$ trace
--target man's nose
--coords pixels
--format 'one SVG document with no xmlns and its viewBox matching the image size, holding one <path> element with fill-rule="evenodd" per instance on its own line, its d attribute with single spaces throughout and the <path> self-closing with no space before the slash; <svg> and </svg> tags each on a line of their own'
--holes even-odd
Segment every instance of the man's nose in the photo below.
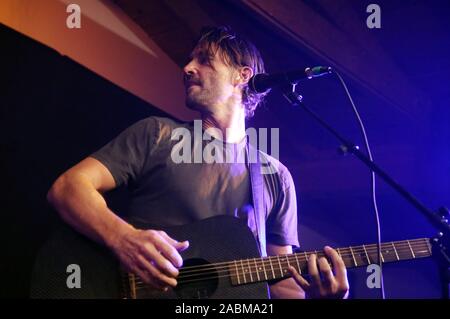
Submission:
<svg viewBox="0 0 450 319">
<path fill-rule="evenodd" d="M 190 76 L 194 74 L 195 72 L 195 64 L 193 60 L 192 60 L 184 66 L 183 71 L 185 76 Z"/>
</svg>

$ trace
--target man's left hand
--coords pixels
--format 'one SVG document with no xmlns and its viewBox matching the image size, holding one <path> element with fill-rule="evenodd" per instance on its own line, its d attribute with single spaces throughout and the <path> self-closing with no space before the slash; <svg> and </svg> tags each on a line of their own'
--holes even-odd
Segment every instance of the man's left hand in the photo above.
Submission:
<svg viewBox="0 0 450 319">
<path fill-rule="evenodd" d="M 326 255 L 331 261 L 333 270 L 331 268 L 325 256 L 318 259 L 316 254 L 309 255 L 308 266 L 309 275 L 311 279 L 309 282 L 302 277 L 292 266 L 289 268 L 292 275 L 296 282 L 305 292 L 305 296 L 310 299 L 315 298 L 348 298 L 349 286 L 347 278 L 346 268 L 343 260 L 335 250 L 328 246 L 324 246 L 324 251 Z"/>
</svg>

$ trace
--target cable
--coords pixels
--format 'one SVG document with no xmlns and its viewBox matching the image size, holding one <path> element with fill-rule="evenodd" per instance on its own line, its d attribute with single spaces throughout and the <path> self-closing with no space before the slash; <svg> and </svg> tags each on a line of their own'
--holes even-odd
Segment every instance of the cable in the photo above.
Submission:
<svg viewBox="0 0 450 319">
<path fill-rule="evenodd" d="M 371 184 L 372 202 L 375 214 L 377 231 L 377 243 L 378 259 L 378 263 L 380 270 L 380 284 L 381 298 L 385 299 L 384 281 L 383 276 L 381 252 L 381 231 L 379 215 L 377 202 L 376 193 L 375 172 L 371 171 Z M 333 71 L 340 81 L 352 106 L 353 111 L 356 117 L 362 134 L 364 139 L 365 147 L 367 151 L 369 159 L 373 162 L 373 159 L 369 144 L 368 139 L 365 128 L 358 111 L 345 82 L 341 76 L 337 71 Z"/>
</svg>

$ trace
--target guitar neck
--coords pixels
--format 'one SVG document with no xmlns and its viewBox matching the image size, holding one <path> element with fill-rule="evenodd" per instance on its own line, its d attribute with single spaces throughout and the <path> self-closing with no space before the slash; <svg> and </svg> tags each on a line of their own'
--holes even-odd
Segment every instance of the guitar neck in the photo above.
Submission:
<svg viewBox="0 0 450 319">
<path fill-rule="evenodd" d="M 236 260 L 228 263 L 231 280 L 233 285 L 238 285 L 284 278 L 290 276 L 288 267 L 293 266 L 302 275 L 309 273 L 307 265 L 310 255 L 315 254 L 319 257 L 327 257 L 323 251 L 310 251 L 291 254 L 249 259 Z M 432 251 L 429 238 L 420 238 L 422 239 L 407 240 L 382 243 L 380 253 L 382 262 L 384 263 L 428 257 L 432 255 Z M 374 263 L 378 263 L 378 253 L 377 244 L 371 244 L 367 245 L 353 246 L 335 249 L 342 258 L 347 268 L 363 267 Z"/>
</svg>

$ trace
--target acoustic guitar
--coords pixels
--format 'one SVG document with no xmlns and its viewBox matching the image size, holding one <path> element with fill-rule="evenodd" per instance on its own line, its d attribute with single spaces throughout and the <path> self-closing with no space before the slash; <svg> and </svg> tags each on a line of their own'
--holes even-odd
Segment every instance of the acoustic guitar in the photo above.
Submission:
<svg viewBox="0 0 450 319">
<path fill-rule="evenodd" d="M 238 298 L 269 299 L 268 282 L 289 277 L 288 266 L 293 266 L 303 275 L 307 275 L 307 262 L 310 255 L 316 253 L 319 257 L 324 255 L 323 251 L 298 252 L 293 254 L 264 257 L 259 256 L 257 243 L 251 231 L 242 220 L 228 216 L 217 216 L 183 226 L 165 227 L 155 227 L 143 223 L 134 225 L 142 229 L 160 229 L 166 231 L 170 236 L 179 240 L 189 240 L 190 244 L 189 248 L 181 253 L 184 263 L 179 273 L 177 287 L 164 292 L 154 289 L 147 285 L 136 275 L 122 271 L 118 261 L 109 250 L 93 242 L 66 226 L 55 233 L 39 252 L 33 269 L 31 291 L 31 298 L 152 298 L 157 299 Z M 428 257 L 433 254 L 429 238 L 416 239 L 382 243 L 381 248 L 382 263 Z M 344 261 L 347 268 L 360 267 L 378 262 L 377 244 L 370 244 L 336 249 Z M 78 276 L 78 285 L 74 276 Z"/>
</svg>

